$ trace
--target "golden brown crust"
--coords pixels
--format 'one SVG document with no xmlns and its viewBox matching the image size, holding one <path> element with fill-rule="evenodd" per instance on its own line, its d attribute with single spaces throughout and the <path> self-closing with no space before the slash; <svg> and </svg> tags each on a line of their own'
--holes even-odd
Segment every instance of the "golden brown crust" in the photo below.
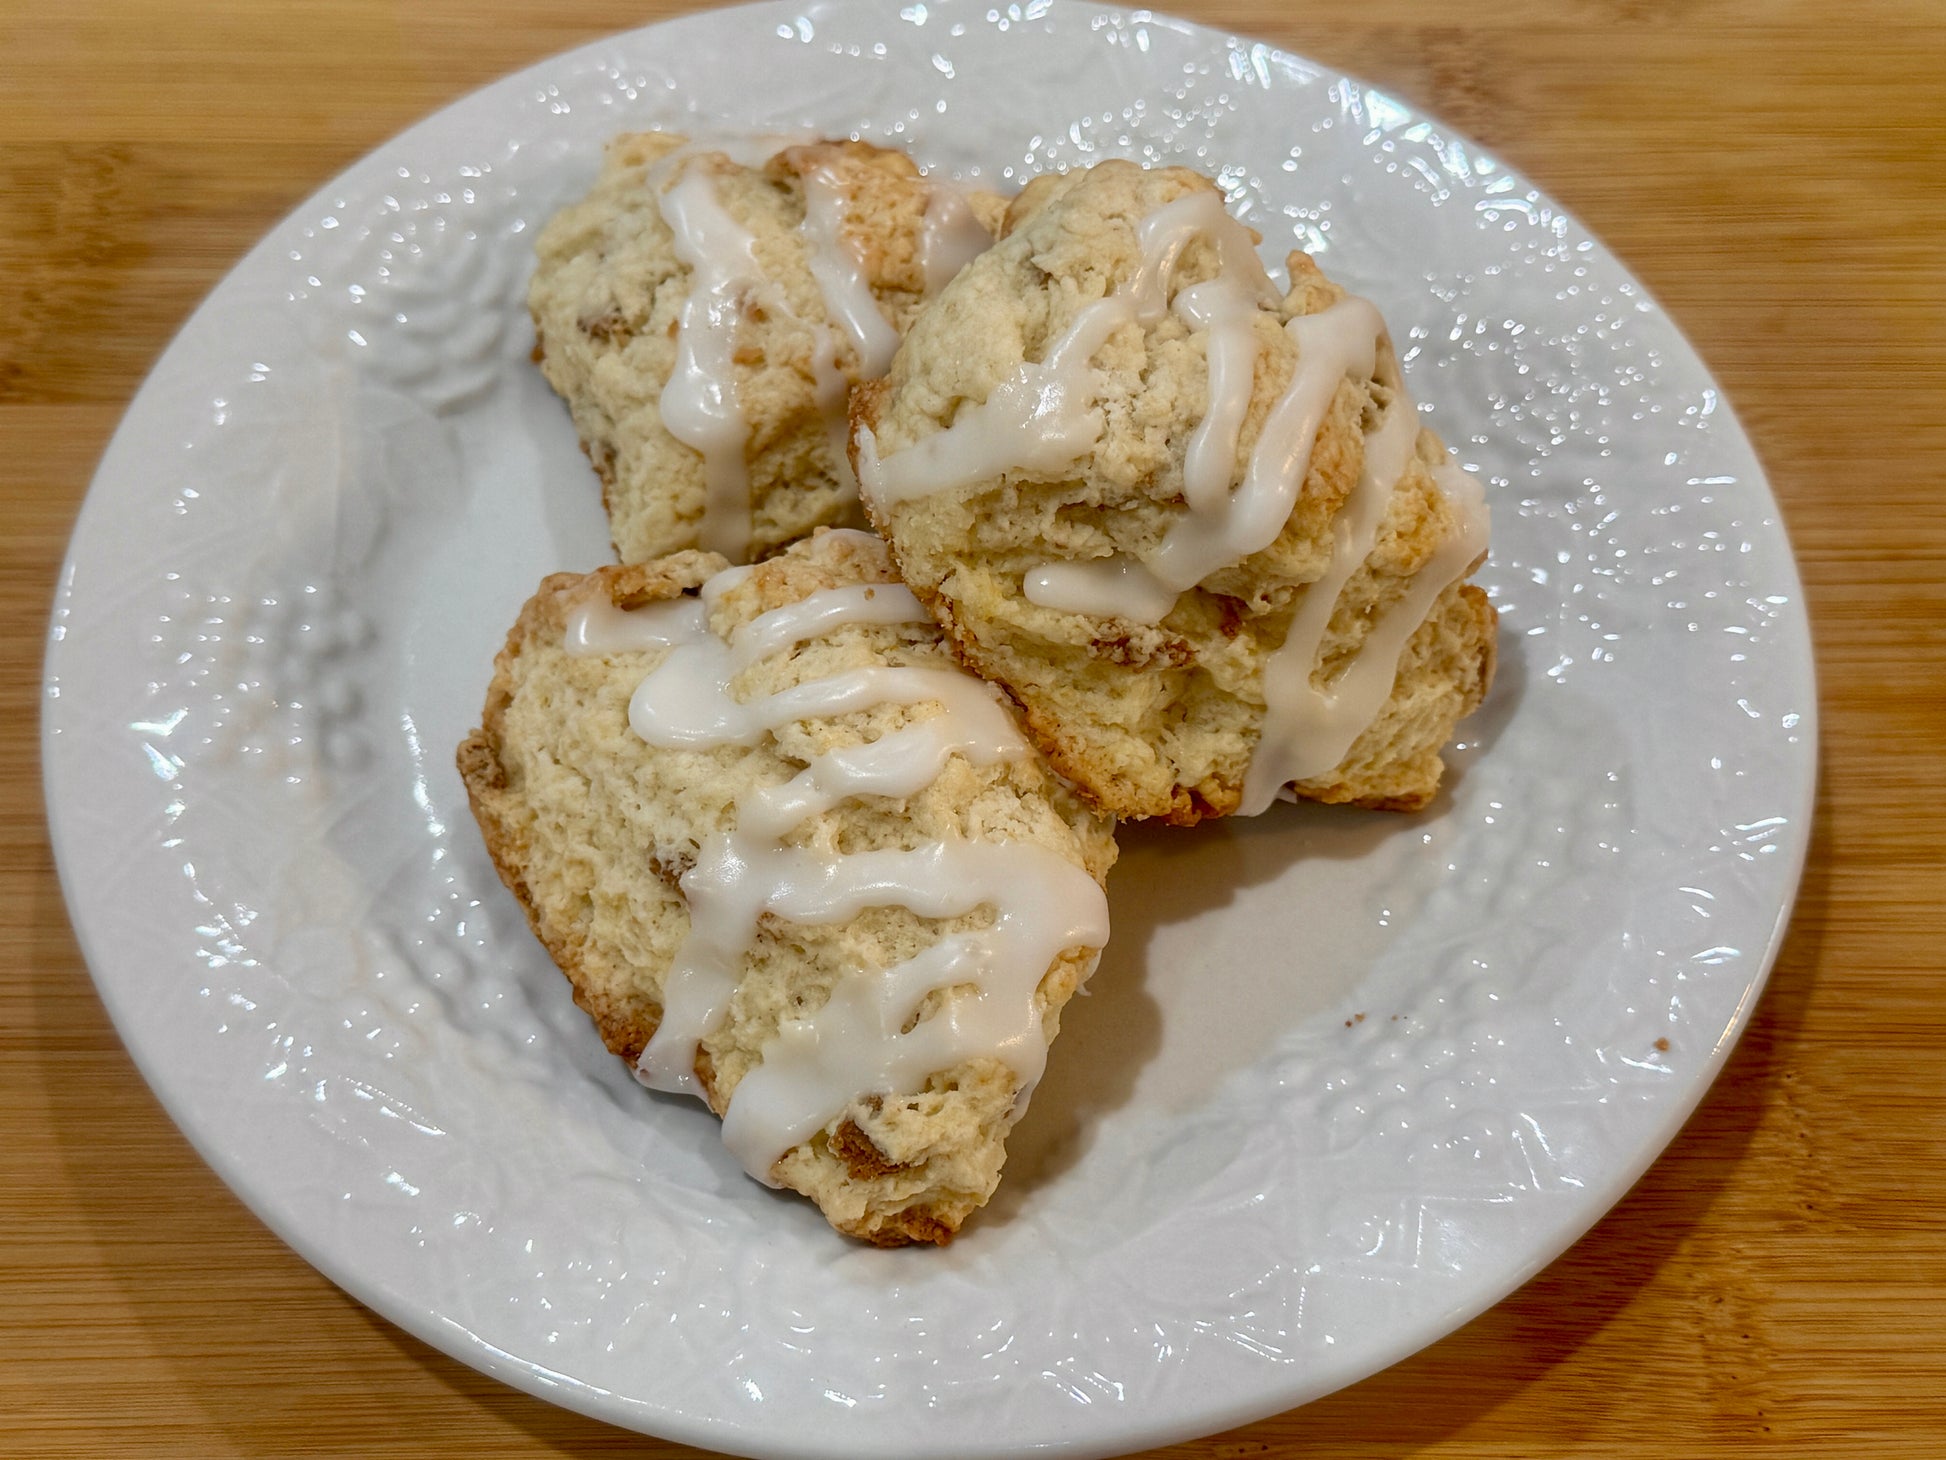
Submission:
<svg viewBox="0 0 1946 1460">
<path fill-rule="evenodd" d="M 957 1229 L 921 1208 L 909 1208 L 898 1213 L 884 1224 L 863 1235 L 872 1245 L 885 1248 L 930 1244 L 943 1247 L 949 1245 L 955 1236 Z"/>
<path fill-rule="evenodd" d="M 1475 636 L 1478 649 L 1474 672 L 1461 712 L 1462 718 L 1477 710 L 1491 688 L 1497 668 L 1497 611 L 1492 605 L 1484 589 L 1468 581 L 1460 585 L 1459 594 L 1478 626 Z M 1481 564 L 1477 561 L 1468 571 L 1477 571 Z"/>
<path fill-rule="evenodd" d="M 1229 814 L 1240 802 L 1240 791 L 1204 782 L 1195 787 L 1170 786 L 1166 802 L 1156 802 L 1152 794 L 1103 766 L 1084 743 L 1078 743 L 1061 716 L 1036 703 L 1024 701 L 1002 680 L 994 681 L 1009 697 L 1030 740 L 1074 789 L 1077 795 L 1103 816 L 1125 818 L 1138 815 L 1176 826 L 1191 827 L 1208 817 Z M 939 593 L 913 590 L 946 632 L 947 641 L 960 663 L 973 673 L 990 677 L 995 671 L 992 656 L 982 652 L 976 636 L 965 626 L 954 602 Z"/>
</svg>

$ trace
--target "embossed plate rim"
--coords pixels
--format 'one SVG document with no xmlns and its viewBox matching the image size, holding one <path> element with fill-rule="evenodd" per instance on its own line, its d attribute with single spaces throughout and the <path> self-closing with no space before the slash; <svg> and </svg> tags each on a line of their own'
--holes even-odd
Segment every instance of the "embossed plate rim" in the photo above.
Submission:
<svg viewBox="0 0 1946 1460">
<path fill-rule="evenodd" d="M 592 44 L 540 63 L 464 98 L 378 149 L 318 192 L 253 249 L 188 322 L 145 384 L 109 449 L 76 528 L 49 647 L 43 752 L 56 857 L 82 947 L 111 1015 L 164 1108 L 232 1189 L 299 1252 L 361 1301 L 447 1353 L 541 1397 L 608 1420 L 693 1443 L 775 1455 L 910 1454 L 923 1445 L 951 1454 L 1010 1454 L 1029 1446 L 1052 1453 L 1095 1454 L 1168 1441 L 1239 1423 L 1322 1394 L 1404 1356 L 1489 1306 L 1558 1255 L 1635 1181 L 1692 1111 L 1726 1060 L 1777 953 L 1808 844 L 1806 823 L 1815 773 L 1815 693 L 1796 573 L 1781 525 L 1767 523 L 1763 542 L 1774 580 L 1793 606 L 1781 627 L 1781 664 L 1802 715 L 1801 732 L 1778 768 L 1791 774 L 1775 799 L 1792 813 L 1792 835 L 1766 875 L 1777 894 L 1760 955 L 1745 960 L 1735 1010 L 1673 1089 L 1654 1096 L 1656 1117 L 1623 1159 L 1602 1163 L 1599 1179 L 1573 1198 L 1571 1217 L 1547 1226 L 1547 1239 L 1486 1264 L 1492 1276 L 1461 1285 L 1460 1297 L 1340 1350 L 1345 1360 L 1254 1371 L 1268 1377 L 1173 1404 L 1143 1398 L 1032 1411 L 1039 1428 L 1021 1432 L 1003 1420 L 974 1444 L 929 1429 L 925 1413 L 861 1415 L 843 1433 L 792 1428 L 774 1398 L 734 1412 L 691 1407 L 650 1392 L 613 1390 L 494 1345 L 486 1324 L 464 1325 L 427 1293 L 420 1273 L 370 1267 L 277 1179 L 277 1155 L 252 1149 L 230 1117 L 217 1118 L 182 1066 L 190 1051 L 155 1034 L 148 986 L 113 945 L 123 910 L 106 908 L 86 877 L 102 864 L 100 806 L 84 797 L 88 729 L 55 694 L 85 666 L 62 640 L 68 619 L 98 588 L 87 573 L 140 552 L 114 514 L 117 494 L 132 490 L 156 441 L 153 423 L 190 402 L 169 395 L 195 372 L 203 333 L 247 282 L 280 266 L 278 251 L 335 196 L 372 192 L 390 162 L 436 138 L 449 147 L 458 131 L 604 55 L 683 38 L 762 32 L 801 13 L 798 6 L 770 5 L 690 16 Z M 1150 23 L 1242 67 L 1289 60 L 1199 27 L 1157 16 Z M 1711 428 L 1740 466 L 1743 496 L 1774 513 L 1762 472 L 1726 403 Z M 1027 27 L 1110 17 L 1126 28 L 1141 14 L 1057 1 L 1016 10 L 1013 23 Z M 891 7 L 844 4 L 808 7 L 820 27 L 834 19 L 878 16 L 891 26 Z M 1664 318 L 1684 353 L 1677 365 L 1708 377 L 1695 353 Z M 1546 201 L 1516 174 L 1498 170 L 1531 200 Z"/>
</svg>

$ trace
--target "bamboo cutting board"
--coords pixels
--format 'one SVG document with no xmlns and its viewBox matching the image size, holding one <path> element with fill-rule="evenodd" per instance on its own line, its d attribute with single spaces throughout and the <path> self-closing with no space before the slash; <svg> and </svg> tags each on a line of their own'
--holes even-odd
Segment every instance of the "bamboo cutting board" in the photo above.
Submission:
<svg viewBox="0 0 1946 1460">
<path fill-rule="evenodd" d="M 1946 12 L 1936 0 L 1714 0 L 1374 0 L 1355 8 L 1209 0 L 1173 8 L 1362 75 L 1469 133 L 1577 212 L 1663 301 L 1727 388 L 1770 471 L 1806 577 L 1822 682 L 1823 773 L 1812 852 L 1790 937 L 1748 1035 L 1690 1126 L 1622 1204 L 1561 1260 L 1495 1310 L 1396 1368 L 1315 1405 L 1157 1455 L 1533 1456 L 1946 1454 L 1946 823 L 1946 282 L 1939 236 L 1946 219 Z M 565 47 L 683 10 L 681 5 L 494 0 L 277 4 L 250 0 L 12 0 L 0 16 L 0 638 L 6 698 L 1 728 L 0 1288 L 10 1339 L 0 1374 L 0 1453 L 41 1456 L 694 1454 L 549 1407 L 472 1372 L 368 1314 L 271 1237 L 203 1166 L 130 1070 L 88 982 L 51 871 L 36 770 L 37 677 L 55 571 L 93 465 L 144 371 L 202 294 L 287 208 L 382 139 L 475 86 Z"/>
</svg>

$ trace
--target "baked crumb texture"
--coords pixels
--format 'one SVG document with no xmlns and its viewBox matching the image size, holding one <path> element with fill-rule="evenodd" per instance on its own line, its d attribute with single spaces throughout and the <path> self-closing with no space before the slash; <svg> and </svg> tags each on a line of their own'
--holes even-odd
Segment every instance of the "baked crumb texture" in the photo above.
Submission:
<svg viewBox="0 0 1946 1460">
<path fill-rule="evenodd" d="M 1381 340 L 1372 380 L 1344 379 L 1328 408 L 1295 506 L 1274 543 L 1208 576 L 1155 625 L 1037 606 L 1023 592 L 1023 575 L 1048 562 L 1146 561 L 1184 514 L 1184 453 L 1209 401 L 1208 336 L 1174 312 L 1117 329 L 1091 358 L 1103 426 L 1092 449 L 1056 471 L 1007 470 L 962 487 L 872 507 L 874 524 L 889 541 L 903 577 L 933 613 L 965 664 L 1008 690 L 1047 757 L 1105 814 L 1186 824 L 1235 811 L 1265 719 L 1264 668 L 1333 555 L 1333 521 L 1361 474 L 1365 435 L 1401 380 L 1390 341 Z M 1214 184 L 1186 170 L 1107 162 L 1086 171 L 1034 179 L 1010 206 L 1003 240 L 971 263 L 911 327 L 886 378 L 852 392 L 853 455 L 867 430 L 881 460 L 942 432 L 1048 347 L 1087 305 L 1127 285 L 1143 256 L 1137 229 L 1157 208 Z M 1336 768 L 1295 784 L 1299 797 L 1371 807 L 1417 810 L 1435 795 L 1456 721 L 1478 705 L 1492 677 L 1496 615 L 1480 588 L 1457 582 L 1441 593 L 1403 651 L 1391 695 Z M 1448 455 L 1431 431 L 1420 431 L 1408 468 L 1393 490 L 1372 550 L 1341 590 L 1321 644 L 1315 683 L 1325 684 L 1356 655 L 1370 628 L 1456 530 L 1456 510 L 1432 479 Z M 1285 321 L 1324 310 L 1345 295 L 1304 253 L 1290 255 L 1290 291 L 1256 313 L 1254 379 L 1238 442 L 1238 477 L 1273 406 L 1294 376 L 1298 350 Z M 1176 262 L 1176 291 L 1217 273 L 1216 250 L 1198 240 Z"/>
<path fill-rule="evenodd" d="M 739 795 L 791 779 L 817 754 L 870 741 L 941 710 L 937 704 L 885 705 L 787 725 L 754 744 L 655 749 L 629 728 L 630 696 L 668 649 L 570 655 L 562 635 L 577 607 L 597 597 L 627 609 L 693 592 L 726 563 L 693 550 L 644 564 L 549 577 L 525 607 L 498 657 L 480 728 L 459 747 L 458 765 L 494 863 L 610 1050 L 634 1066 L 660 1022 L 665 979 L 690 927 L 680 881 L 706 840 L 733 827 Z M 980 1058 L 933 1072 L 920 1088 L 861 1096 L 776 1162 L 769 1179 L 809 1196 L 838 1230 L 880 1246 L 947 1242 L 997 1186 L 1019 1081 L 1000 1060 Z M 930 786 L 908 799 L 858 795 L 800 823 L 787 841 L 846 854 L 961 837 L 1046 847 L 1101 882 L 1115 856 L 1111 824 L 1082 805 L 1036 756 L 979 766 L 956 754 Z M 784 1020 L 818 1009 L 840 981 L 894 966 L 948 935 L 991 920 L 991 908 L 940 920 L 888 905 L 821 927 L 762 917 L 722 1024 L 700 1042 L 694 1074 L 720 1117 Z M 882 545 L 860 533 L 823 533 L 760 565 L 715 598 L 710 625 L 720 634 L 825 588 L 896 582 Z M 940 634 L 924 623 L 849 625 L 744 667 L 732 687 L 743 702 L 847 670 L 873 666 L 954 667 Z M 1053 960 L 1035 994 L 1047 1040 L 1058 1030 L 1060 1011 L 1092 970 L 1095 951 L 1074 947 Z"/>
<path fill-rule="evenodd" d="M 927 298 L 928 210 L 938 191 L 904 153 L 860 142 L 826 141 L 783 147 L 756 167 L 673 133 L 635 133 L 613 139 L 590 194 L 559 212 L 541 231 L 528 299 L 536 330 L 535 360 L 571 411 L 584 449 L 599 477 L 617 557 L 633 564 L 701 545 L 710 482 L 704 454 L 670 434 L 660 400 L 679 359 L 679 328 L 697 273 L 682 257 L 662 202 L 669 189 L 693 174 L 707 178 L 709 200 L 747 240 L 757 268 L 730 289 L 718 312 L 728 378 L 715 382 L 742 417 L 743 441 L 726 449 L 747 479 L 747 524 L 737 524 L 738 557 L 762 558 L 820 526 L 861 521 L 842 442 L 846 390 L 868 374 L 857 343 L 832 314 L 812 264 L 821 248 L 856 274 L 887 325 L 901 333 Z M 816 176 L 837 206 L 837 225 L 828 239 L 807 225 L 807 179 Z M 991 194 L 966 194 L 964 202 L 989 231 L 998 227 L 1006 201 Z"/>
</svg>

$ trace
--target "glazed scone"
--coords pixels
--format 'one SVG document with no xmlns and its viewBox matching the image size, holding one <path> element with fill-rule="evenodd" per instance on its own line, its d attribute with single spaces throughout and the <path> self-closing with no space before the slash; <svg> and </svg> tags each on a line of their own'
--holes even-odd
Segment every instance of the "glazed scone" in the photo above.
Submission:
<svg viewBox="0 0 1946 1460">
<path fill-rule="evenodd" d="M 677 133 L 639 133 L 613 139 L 592 192 L 554 217 L 541 232 L 528 300 L 538 336 L 534 354 L 547 380 L 569 405 L 584 448 L 599 475 L 616 551 L 623 562 L 639 562 L 698 545 L 741 561 L 767 555 L 818 526 L 857 521 L 855 487 L 842 447 L 849 385 L 884 373 L 902 330 L 924 301 L 990 240 L 1006 202 L 990 194 L 966 194 L 929 182 L 905 154 L 860 142 L 691 144 Z"/>
<path fill-rule="evenodd" d="M 956 665 L 935 627 L 893 574 L 882 543 L 863 532 L 825 531 L 756 566 L 736 569 L 704 552 L 545 580 L 499 654 L 480 729 L 460 747 L 458 763 L 492 859 L 608 1046 L 651 1085 L 698 1094 L 724 1119 L 725 1142 L 755 1177 L 808 1195 L 837 1229 L 880 1245 L 948 1241 L 998 1183 L 1006 1137 L 1039 1073 L 1063 1006 L 1091 972 L 1108 929 L 1101 883 L 1115 855 L 1111 825 L 1081 805 L 1028 746 L 1000 695 Z"/>
<path fill-rule="evenodd" d="M 1454 723 L 1478 704 L 1492 676 L 1495 616 L 1483 592 L 1462 580 L 1485 555 L 1486 512 L 1478 489 L 1418 420 L 1377 312 L 1328 281 L 1305 254 L 1291 255 L 1289 291 L 1275 289 L 1255 255 L 1256 237 L 1225 214 L 1215 185 L 1191 171 L 1110 163 L 1029 184 L 1010 209 L 1004 239 L 971 263 L 912 326 L 887 378 L 853 392 L 853 454 L 865 502 L 909 583 L 972 669 L 1007 688 L 1054 765 L 1107 814 L 1181 822 L 1265 807 L 1278 794 L 1401 809 L 1423 807 L 1435 793 Z"/>
</svg>

